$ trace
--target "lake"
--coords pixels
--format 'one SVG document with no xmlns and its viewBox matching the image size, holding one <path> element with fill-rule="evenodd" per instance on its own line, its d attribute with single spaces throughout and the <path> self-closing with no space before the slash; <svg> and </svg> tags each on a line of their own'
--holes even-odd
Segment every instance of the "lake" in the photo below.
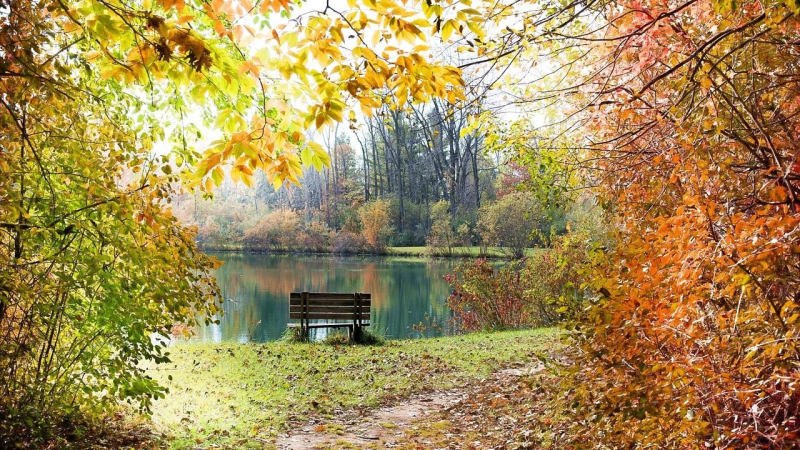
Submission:
<svg viewBox="0 0 800 450">
<path fill-rule="evenodd" d="M 211 254 L 226 263 L 215 274 L 225 300 L 220 325 L 200 326 L 194 339 L 204 342 L 264 342 L 279 339 L 285 331 L 289 316 L 289 293 L 294 292 L 363 292 L 372 294 L 371 330 L 376 330 L 389 339 L 419 338 L 422 334 L 412 326 L 423 324 L 426 338 L 446 334 L 451 316 L 445 302 L 451 290 L 442 277 L 452 272 L 457 260 L 394 257 L 307 255 L 278 255 L 218 252 Z M 323 338 L 335 329 L 312 330 L 312 338 Z"/>
</svg>

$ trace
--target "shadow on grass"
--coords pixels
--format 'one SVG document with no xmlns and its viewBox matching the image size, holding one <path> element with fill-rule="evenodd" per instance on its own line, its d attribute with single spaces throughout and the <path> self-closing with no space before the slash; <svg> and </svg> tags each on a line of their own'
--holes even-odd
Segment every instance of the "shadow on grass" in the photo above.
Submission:
<svg viewBox="0 0 800 450">
<path fill-rule="evenodd" d="M 362 328 L 356 330 L 353 334 L 352 339 L 348 332 L 334 332 L 329 334 L 320 342 L 325 345 L 353 345 L 380 346 L 386 343 L 385 335 L 379 330 L 369 330 Z M 301 332 L 300 328 L 288 328 L 281 337 L 281 341 L 293 343 L 310 343 L 315 342 L 307 335 Z"/>
</svg>

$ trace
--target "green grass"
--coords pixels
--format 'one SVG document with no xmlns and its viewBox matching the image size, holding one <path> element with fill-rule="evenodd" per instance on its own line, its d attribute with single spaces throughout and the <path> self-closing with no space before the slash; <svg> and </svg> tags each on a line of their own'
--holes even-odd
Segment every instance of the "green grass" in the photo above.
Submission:
<svg viewBox="0 0 800 450">
<path fill-rule="evenodd" d="M 293 419 L 302 420 L 312 415 L 333 416 L 337 409 L 376 406 L 391 398 L 403 397 L 422 390 L 459 386 L 470 380 L 478 379 L 505 365 L 533 361 L 537 352 L 558 345 L 559 329 L 540 329 L 407 341 L 391 341 L 381 346 L 337 346 L 281 342 L 262 344 L 181 344 L 172 349 L 171 362 L 147 372 L 171 390 L 167 398 L 155 402 L 153 420 L 155 430 L 165 434 L 165 445 L 172 448 L 218 445 L 222 448 L 270 448 L 268 442 Z"/>
<path fill-rule="evenodd" d="M 419 256 L 428 254 L 428 249 L 424 246 L 417 246 L 415 247 L 391 247 L 387 248 L 387 254 L 392 255 Z M 481 256 L 480 251 L 480 247 L 476 246 L 468 247 L 453 247 L 453 257 L 477 257 Z M 488 247 L 486 256 L 493 258 L 505 258 L 509 255 L 504 252 L 502 248 L 498 247 Z M 528 248 L 526 251 L 526 256 L 532 256 L 537 252 L 542 250 L 539 248 Z"/>
<path fill-rule="evenodd" d="M 479 246 L 470 246 L 468 247 L 453 247 L 453 252 L 452 257 L 458 258 L 467 257 L 476 258 L 480 256 L 491 258 L 508 258 L 509 254 L 500 247 L 488 247 L 486 255 L 481 255 Z M 410 246 L 406 247 L 387 247 L 383 255 L 392 256 L 426 257 L 430 256 L 426 246 Z M 204 251 L 212 252 L 235 252 L 262 251 L 257 249 L 246 248 L 239 244 L 233 244 L 222 246 L 210 246 L 204 247 Z M 290 251 L 288 252 L 273 251 L 265 253 L 281 254 L 322 255 L 333 255 L 330 251 L 316 252 Z M 531 256 L 543 250 L 540 248 L 529 248 L 525 251 L 526 256 Z"/>
</svg>

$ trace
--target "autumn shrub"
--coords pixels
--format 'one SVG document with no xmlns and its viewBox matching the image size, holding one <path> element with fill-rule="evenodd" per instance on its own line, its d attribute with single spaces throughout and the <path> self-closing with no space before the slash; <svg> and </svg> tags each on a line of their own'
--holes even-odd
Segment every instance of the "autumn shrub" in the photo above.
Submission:
<svg viewBox="0 0 800 450">
<path fill-rule="evenodd" d="M 595 239 L 586 233 L 572 233 L 554 238 L 551 247 L 538 251 L 534 256 L 497 267 L 492 265 L 486 258 L 460 263 L 453 273 L 445 277 L 453 290 L 447 301 L 457 325 L 464 331 L 495 330 L 531 326 L 548 326 L 575 317 L 584 306 L 586 295 L 584 288 L 584 268 L 596 243 Z"/>
<path fill-rule="evenodd" d="M 526 283 L 520 272 L 521 262 L 512 263 L 497 270 L 485 259 L 478 259 L 459 264 L 451 275 L 447 275 L 445 279 L 454 291 L 447 299 L 448 307 L 453 311 L 453 319 L 463 331 L 470 332 L 474 331 L 497 330 L 516 328 L 538 324 L 538 318 L 534 316 L 529 300 L 525 293 Z"/>
<path fill-rule="evenodd" d="M 344 231 L 344 230 L 337 233 L 333 239 L 331 251 L 336 254 L 355 254 L 365 252 L 368 247 L 366 239 L 361 235 L 348 231 Z"/>
<path fill-rule="evenodd" d="M 552 237 L 550 247 L 540 250 L 526 260 L 522 275 L 528 280 L 526 294 L 531 300 L 531 307 L 536 315 L 544 319 L 546 324 L 550 324 L 578 317 L 585 304 L 588 295 L 585 288 L 587 272 L 586 266 L 598 246 L 598 236 L 586 232 L 576 231 L 565 235 Z"/>
<path fill-rule="evenodd" d="M 289 251 L 297 249 L 302 238 L 297 234 L 302 231 L 300 218 L 296 212 L 289 210 L 276 210 L 268 213 L 252 228 L 247 230 L 243 238 L 243 242 L 249 249 L 279 251 Z"/>
<path fill-rule="evenodd" d="M 210 199 L 204 198 L 199 194 L 174 195 L 172 203 L 174 215 L 184 224 L 197 226 L 198 230 L 195 240 L 201 248 L 211 250 L 221 250 L 234 248 L 241 244 L 246 232 L 254 227 L 263 215 L 261 211 L 253 205 L 230 199 L 231 194 L 226 193 Z M 227 191 L 233 189 L 232 183 L 228 181 L 221 186 Z"/>
<path fill-rule="evenodd" d="M 535 246 L 539 241 L 539 228 L 545 220 L 545 212 L 540 202 L 530 192 L 513 192 L 502 197 L 495 202 L 484 205 L 479 212 L 479 226 L 483 242 L 491 246 L 498 246 L 507 254 L 515 258 L 523 258 L 526 248 Z"/>
<path fill-rule="evenodd" d="M 362 232 L 367 245 L 373 253 L 383 253 L 387 247 L 392 234 L 392 228 L 390 222 L 390 205 L 388 201 L 378 199 L 362 205 L 358 212 L 362 226 Z"/>
<path fill-rule="evenodd" d="M 196 240 L 199 245 L 204 248 L 214 248 L 219 246 L 224 243 L 220 237 L 221 228 L 214 220 L 207 220 L 196 227 Z"/>
<path fill-rule="evenodd" d="M 431 221 L 431 225 L 426 244 L 428 254 L 435 256 L 451 256 L 453 252 L 453 247 L 458 245 L 458 240 L 456 232 L 453 228 L 452 219 L 450 212 L 450 203 L 446 201 L 439 201 L 432 206 L 430 215 Z"/>
<path fill-rule="evenodd" d="M 317 252 L 325 252 L 329 250 L 333 239 L 334 233 L 329 229 L 325 223 L 319 220 L 304 221 L 302 233 L 297 240 L 297 246 L 304 251 Z"/>
</svg>

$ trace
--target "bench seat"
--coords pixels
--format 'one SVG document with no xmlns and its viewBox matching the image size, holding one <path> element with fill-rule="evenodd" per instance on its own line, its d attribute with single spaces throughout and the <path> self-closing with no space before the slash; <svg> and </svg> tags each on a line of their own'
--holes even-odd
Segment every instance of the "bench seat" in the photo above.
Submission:
<svg viewBox="0 0 800 450">
<path fill-rule="evenodd" d="M 308 336 L 309 329 L 326 328 L 347 328 L 351 337 L 362 335 L 362 328 L 370 326 L 371 312 L 371 293 L 325 293 L 295 292 L 290 294 L 289 315 L 289 320 L 299 320 L 301 323 L 287 323 L 287 328 L 299 328 L 302 334 Z M 311 323 L 311 320 L 323 320 L 331 322 L 321 322 Z M 345 319 L 348 322 L 340 322 Z"/>
</svg>

